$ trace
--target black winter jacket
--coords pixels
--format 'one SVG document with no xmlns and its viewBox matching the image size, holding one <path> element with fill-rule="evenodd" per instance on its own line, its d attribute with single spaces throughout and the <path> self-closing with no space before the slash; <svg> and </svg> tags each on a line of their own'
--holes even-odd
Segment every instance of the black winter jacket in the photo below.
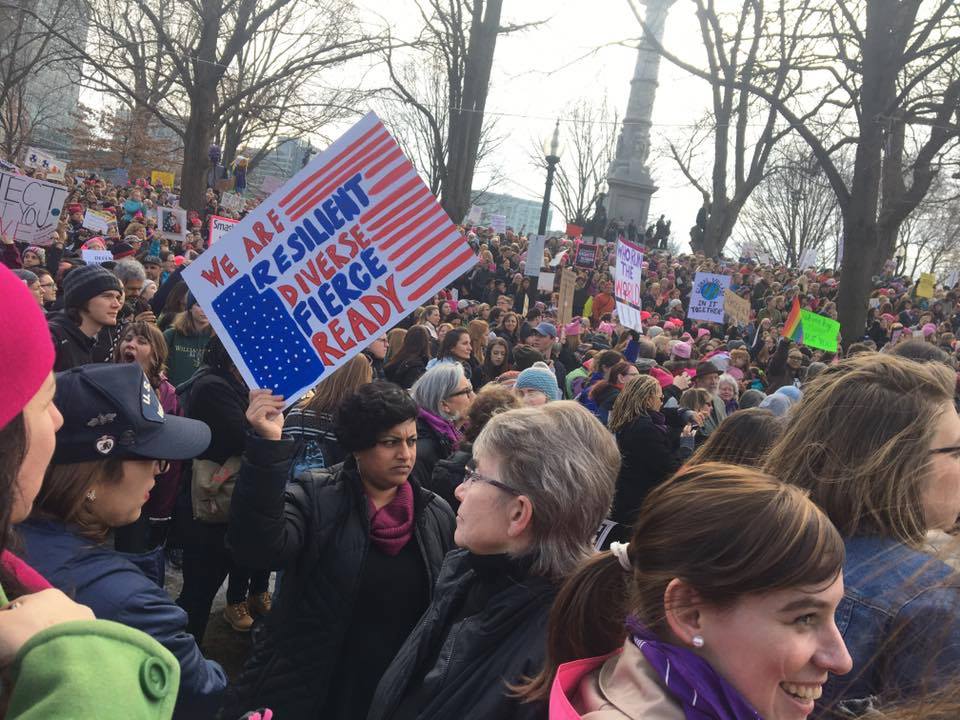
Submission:
<svg viewBox="0 0 960 720">
<path fill-rule="evenodd" d="M 458 450 L 445 459 L 438 460 L 434 467 L 429 483 L 425 487 L 443 498 L 450 506 L 456 514 L 460 504 L 454 494 L 457 487 L 463 482 L 466 468 L 473 456 L 468 443 L 461 443 Z"/>
<path fill-rule="evenodd" d="M 410 477 L 424 487 L 430 487 L 433 471 L 438 461 L 449 458 L 453 451 L 453 446 L 450 439 L 433 429 L 426 421 L 419 417 L 416 421 L 417 431 L 417 455 L 415 465 Z"/>
<path fill-rule="evenodd" d="M 91 338 L 84 334 L 76 323 L 68 317 L 64 311 L 51 313 L 48 317 L 48 324 L 55 350 L 54 372 L 59 372 L 94 362 L 93 352 L 97 344 L 97 337 Z"/>
<path fill-rule="evenodd" d="M 511 697 L 506 685 L 537 674 L 544 665 L 548 616 L 558 587 L 549 579 L 528 574 L 518 581 L 507 577 L 492 566 L 493 577 L 483 578 L 483 564 L 496 557 L 478 558 L 465 550 L 457 550 L 447 555 L 436 586 L 434 600 L 383 676 L 372 701 L 367 720 L 392 720 L 400 716 L 429 720 L 529 719 L 546 717 L 546 706 L 536 703 L 524 704 Z M 498 588 L 483 600 L 480 612 L 464 616 L 461 608 L 482 581 Z M 416 695 L 413 709 L 408 703 L 399 713 L 398 708 L 408 694 Z"/>
<path fill-rule="evenodd" d="M 675 445 L 669 433 L 657 427 L 649 415 L 641 415 L 615 433 L 616 441 L 622 457 L 621 467 L 617 480 L 611 520 L 624 525 L 632 525 L 643 500 L 648 492 L 671 476 L 693 452 L 688 445 Z M 686 424 L 684 415 L 688 412 L 670 408 L 663 408 L 663 413 L 668 427 L 681 428 Z"/>
<path fill-rule="evenodd" d="M 254 649 L 236 683 L 230 687 L 222 718 L 236 718 L 251 708 L 269 706 L 278 718 L 321 718 L 330 690 L 329 683 L 349 639 L 345 636 L 370 542 L 367 504 L 353 457 L 329 470 L 306 472 L 286 486 L 295 442 L 287 436 L 276 442 L 247 435 L 247 449 L 233 495 L 227 540 L 235 558 L 249 568 L 285 569 L 280 591 L 271 613 L 254 634 Z M 454 516 L 442 499 L 414 484 L 414 534 L 432 591 L 445 554 L 452 546 Z"/>
<path fill-rule="evenodd" d="M 415 383 L 426 371 L 426 362 L 419 358 L 408 358 L 396 364 L 388 364 L 384 369 L 386 379 L 398 385 L 404 389 L 409 390 Z"/>
</svg>

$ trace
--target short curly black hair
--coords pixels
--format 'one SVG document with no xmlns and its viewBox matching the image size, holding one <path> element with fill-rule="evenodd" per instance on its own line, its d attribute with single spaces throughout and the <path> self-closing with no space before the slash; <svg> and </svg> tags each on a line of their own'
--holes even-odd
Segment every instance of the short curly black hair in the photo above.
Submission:
<svg viewBox="0 0 960 720">
<path fill-rule="evenodd" d="M 349 396 L 341 403 L 334 416 L 334 430 L 341 448 L 348 453 L 365 450 L 374 446 L 382 433 L 399 424 L 417 417 L 418 408 L 415 402 L 405 390 L 392 382 L 376 381 L 362 386 L 353 394 Z"/>
</svg>

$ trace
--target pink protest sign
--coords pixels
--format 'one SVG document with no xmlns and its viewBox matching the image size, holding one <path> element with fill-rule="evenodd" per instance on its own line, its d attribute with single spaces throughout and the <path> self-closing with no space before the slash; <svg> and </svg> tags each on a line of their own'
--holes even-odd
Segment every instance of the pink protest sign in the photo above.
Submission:
<svg viewBox="0 0 960 720">
<path fill-rule="evenodd" d="M 244 218 L 184 272 L 185 278 L 250 388 L 270 388 L 291 403 L 448 284 L 475 265 L 476 256 L 379 119 L 371 112 Z"/>
</svg>

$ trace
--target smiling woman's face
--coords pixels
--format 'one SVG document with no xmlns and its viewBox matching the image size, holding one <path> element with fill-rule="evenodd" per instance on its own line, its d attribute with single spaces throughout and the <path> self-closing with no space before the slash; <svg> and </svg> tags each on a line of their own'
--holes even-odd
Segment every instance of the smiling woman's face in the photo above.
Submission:
<svg viewBox="0 0 960 720">
<path fill-rule="evenodd" d="M 844 674 L 851 669 L 852 662 L 834 620 L 834 613 L 843 593 L 843 579 L 839 576 L 827 587 L 803 587 L 743 597 L 728 609 L 703 609 L 700 614 L 704 646 L 697 652 L 740 692 L 764 720 L 804 720 L 813 710 L 829 674 Z"/>
</svg>

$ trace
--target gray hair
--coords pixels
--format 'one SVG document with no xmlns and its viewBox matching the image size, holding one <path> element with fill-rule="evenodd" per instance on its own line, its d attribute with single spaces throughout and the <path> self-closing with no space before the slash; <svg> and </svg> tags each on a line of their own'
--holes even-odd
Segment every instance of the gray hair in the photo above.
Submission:
<svg viewBox="0 0 960 720">
<path fill-rule="evenodd" d="M 541 407 L 530 407 L 512 410 L 496 415 L 488 422 L 473 445 L 474 458 L 485 456 L 498 462 L 502 482 L 530 499 L 533 509 L 532 527 L 534 536 L 532 572 L 558 580 L 570 574 L 593 550 L 593 538 L 602 521 L 608 516 L 621 463 L 621 456 L 614 438 L 590 412 L 575 401 L 556 401 Z"/>
<path fill-rule="evenodd" d="M 437 364 L 420 377 L 413 386 L 411 392 L 413 398 L 419 407 L 437 416 L 452 420 L 453 418 L 442 410 L 441 405 L 443 401 L 456 391 L 465 374 L 462 365 L 458 362 L 445 362 Z"/>
<path fill-rule="evenodd" d="M 737 380 L 733 376 L 728 373 L 724 373 L 719 376 L 718 381 L 718 387 L 727 384 L 731 386 L 734 390 L 735 396 L 739 396 L 739 384 Z"/>
<path fill-rule="evenodd" d="M 120 280 L 121 284 L 125 284 L 128 280 L 139 280 L 145 282 L 146 278 L 145 271 L 142 264 L 137 260 L 130 258 L 124 258 L 116 263 L 113 269 L 114 275 Z"/>
</svg>

